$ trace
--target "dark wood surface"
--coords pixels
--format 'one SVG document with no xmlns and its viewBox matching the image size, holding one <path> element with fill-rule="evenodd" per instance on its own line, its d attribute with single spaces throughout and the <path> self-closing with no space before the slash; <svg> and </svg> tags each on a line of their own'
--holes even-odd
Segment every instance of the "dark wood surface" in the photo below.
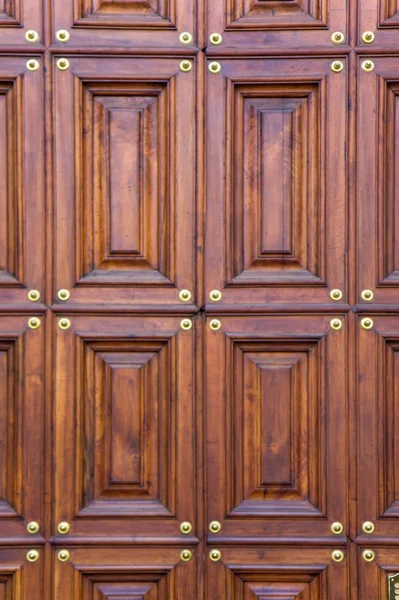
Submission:
<svg viewBox="0 0 399 600">
<path fill-rule="evenodd" d="M 0 600 L 361 600 L 387 600 L 387 576 L 399 571 L 399 446 L 398 423 L 399 365 L 399 262 L 398 179 L 399 13 L 395 2 L 371 0 L 275 0 L 0 0 Z M 60 28 L 71 34 L 67 43 L 56 39 Z M 376 34 L 371 45 L 361 39 L 365 30 Z M 183 45 L 178 36 L 189 31 L 193 41 Z M 71 526 L 66 535 L 56 529 L 63 520 Z M 220 521 L 221 531 L 211 533 L 210 521 Z M 59 58 L 69 59 L 69 69 L 58 69 Z M 223 36 L 220 45 L 209 42 L 214 32 Z M 26 528 L 32 520 L 40 524 L 34 535 Z M 71 292 L 66 302 L 57 296 L 61 288 Z M 31 29 L 39 35 L 33 43 L 24 36 Z M 361 297 L 365 288 L 374 292 L 371 302 Z M 342 44 L 332 43 L 334 32 L 342 32 Z M 221 64 L 218 74 L 208 70 L 214 60 Z M 375 68 L 367 73 L 361 66 L 371 59 Z M 185 520 L 193 526 L 188 534 L 179 528 Z M 330 526 L 338 521 L 344 529 L 336 535 Z M 187 302 L 178 297 L 181 289 L 191 292 Z M 367 520 L 375 525 L 371 534 L 362 529 Z M 340 73 L 330 69 L 335 61 L 343 62 Z M 209 296 L 213 289 L 223 294 L 217 302 Z M 38 61 L 37 71 L 26 68 L 31 59 Z M 340 289 L 343 297 L 334 301 L 331 290 Z M 27 560 L 31 550 L 39 553 L 35 563 Z M 209 556 L 216 548 L 222 554 L 216 562 Z M 59 560 L 59 551 L 69 551 L 68 561 Z M 37 290 L 41 297 L 29 301 L 29 291 Z M 339 318 L 343 325 L 336 331 L 330 322 Z M 189 72 L 181 71 L 182 60 L 191 64 Z M 364 317 L 372 321 L 370 329 L 362 327 Z"/>
</svg>

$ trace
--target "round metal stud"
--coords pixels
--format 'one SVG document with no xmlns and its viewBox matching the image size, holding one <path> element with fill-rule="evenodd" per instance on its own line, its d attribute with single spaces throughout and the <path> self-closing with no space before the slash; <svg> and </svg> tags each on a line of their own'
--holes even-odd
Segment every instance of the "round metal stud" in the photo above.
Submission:
<svg viewBox="0 0 399 600">
<path fill-rule="evenodd" d="M 344 558 L 344 553 L 340 550 L 334 550 L 331 555 L 332 558 L 334 562 L 341 562 Z"/>
<path fill-rule="evenodd" d="M 29 550 L 26 555 L 27 560 L 32 563 L 37 561 L 39 557 L 39 552 L 36 550 Z"/>
<path fill-rule="evenodd" d="M 180 556 L 181 560 L 185 561 L 185 562 L 189 561 L 192 557 L 192 553 L 190 550 L 186 549 L 185 549 L 181 551 Z"/>
<path fill-rule="evenodd" d="M 61 42 L 68 42 L 70 38 L 70 33 L 66 30 L 62 29 L 56 32 L 56 39 Z"/>
<path fill-rule="evenodd" d="M 193 39 L 192 35 L 188 32 L 182 32 L 179 37 L 179 41 L 183 44 L 187 45 L 192 43 Z"/>
<path fill-rule="evenodd" d="M 190 522 L 186 521 L 185 521 L 180 524 L 180 531 L 184 534 L 189 534 L 192 530 L 192 525 Z"/>
<path fill-rule="evenodd" d="M 365 533 L 370 534 L 374 531 L 375 527 L 373 522 L 369 521 L 365 521 L 362 525 L 362 529 Z"/>
<path fill-rule="evenodd" d="M 222 35 L 218 33 L 212 33 L 210 36 L 210 42 L 214 45 L 220 45 L 222 42 Z"/>
<path fill-rule="evenodd" d="M 375 34 L 371 31 L 364 31 L 362 35 L 362 40 L 363 42 L 368 44 L 372 43 L 375 39 Z"/>
<path fill-rule="evenodd" d="M 184 60 L 180 62 L 180 70 L 184 72 L 188 72 L 191 71 L 192 67 L 192 62 L 188 60 Z"/>
<path fill-rule="evenodd" d="M 210 63 L 209 62 L 208 69 L 211 73 L 216 74 L 220 72 L 221 70 L 221 64 L 218 62 L 214 61 Z"/>
<path fill-rule="evenodd" d="M 361 292 L 361 298 L 366 301 L 370 301 L 374 298 L 374 294 L 372 290 L 366 289 Z"/>
<path fill-rule="evenodd" d="M 344 65 L 342 61 L 336 60 L 331 65 L 331 69 L 332 71 L 337 73 L 342 71 L 344 67 Z"/>
<path fill-rule="evenodd" d="M 70 525 L 68 522 L 64 521 L 63 521 L 58 524 L 57 529 L 58 533 L 59 533 L 63 535 L 67 534 L 70 530 Z"/>
<path fill-rule="evenodd" d="M 185 330 L 190 330 L 192 327 L 192 320 L 190 319 L 182 319 L 180 323 L 182 329 Z"/>
<path fill-rule="evenodd" d="M 363 551 L 362 555 L 363 559 L 367 562 L 371 562 L 375 559 L 375 555 L 374 551 L 370 550 L 371 549 L 367 549 Z"/>
<path fill-rule="evenodd" d="M 215 302 L 219 301 L 222 297 L 222 295 L 221 291 L 217 290 L 212 290 L 210 293 L 210 299 Z"/>
<path fill-rule="evenodd" d="M 71 323 L 69 319 L 67 318 L 63 318 L 59 320 L 58 324 L 60 328 L 61 329 L 65 330 L 69 328 L 71 325 Z"/>
<path fill-rule="evenodd" d="M 64 562 L 68 561 L 70 557 L 70 553 L 68 550 L 64 549 L 58 552 L 57 557 L 60 562 Z"/>
<path fill-rule="evenodd" d="M 65 289 L 60 289 L 57 294 L 58 299 L 64 301 L 68 300 L 70 298 L 70 294 L 69 290 Z"/>
<path fill-rule="evenodd" d="M 374 67 L 375 67 L 374 62 L 369 59 L 362 62 L 361 65 L 362 70 L 366 72 L 370 72 L 373 71 Z"/>
<path fill-rule="evenodd" d="M 64 58 L 59 58 L 56 63 L 59 70 L 66 70 L 69 68 L 70 64 L 68 59 Z"/>
<path fill-rule="evenodd" d="M 218 521 L 211 521 L 209 525 L 209 529 L 212 533 L 216 533 L 220 532 L 221 528 L 222 527 L 220 522 Z"/>
<path fill-rule="evenodd" d="M 367 317 L 361 320 L 361 327 L 364 329 L 368 330 L 372 328 L 374 324 L 373 320 L 371 318 Z"/>
<path fill-rule="evenodd" d="M 39 532 L 40 528 L 40 527 L 39 523 L 35 521 L 32 521 L 27 524 L 27 529 L 28 533 L 32 534 L 36 534 Z"/>
<path fill-rule="evenodd" d="M 28 324 L 29 328 L 34 329 L 36 329 L 40 327 L 40 319 L 36 317 L 31 317 L 28 322 Z"/>
<path fill-rule="evenodd" d="M 330 321 L 330 325 L 332 329 L 337 330 L 341 329 L 341 328 L 343 324 L 341 319 L 337 318 L 334 318 Z"/>
<path fill-rule="evenodd" d="M 330 296 L 333 300 L 337 301 L 343 298 L 343 292 L 339 289 L 334 289 L 330 291 Z"/>
<path fill-rule="evenodd" d="M 191 292 L 188 290 L 184 289 L 179 292 L 179 297 L 182 301 L 186 302 L 190 300 L 192 296 Z"/>
<path fill-rule="evenodd" d="M 25 39 L 29 42 L 37 42 L 39 39 L 39 33 L 34 30 L 27 30 L 25 34 Z"/>
<path fill-rule="evenodd" d="M 38 70 L 40 66 L 39 62 L 35 59 L 29 59 L 26 64 L 28 70 L 30 71 L 34 71 Z"/>
<path fill-rule="evenodd" d="M 33 289 L 28 292 L 28 299 L 33 302 L 38 301 L 40 298 L 40 292 L 37 290 Z"/>
<path fill-rule="evenodd" d="M 340 522 L 333 522 L 331 525 L 331 530 L 334 534 L 338 535 L 342 533 L 344 529 L 343 524 Z"/>
<path fill-rule="evenodd" d="M 220 550 L 216 549 L 214 549 L 210 551 L 209 555 L 210 559 L 214 562 L 216 562 L 220 560 L 222 555 Z"/>
<path fill-rule="evenodd" d="M 331 37 L 332 42 L 336 44 L 340 44 L 343 43 L 344 39 L 344 34 L 341 32 L 337 31 L 332 34 Z"/>
<path fill-rule="evenodd" d="M 211 329 L 215 331 L 219 330 L 221 327 L 221 321 L 218 319 L 212 319 L 209 324 Z"/>
</svg>

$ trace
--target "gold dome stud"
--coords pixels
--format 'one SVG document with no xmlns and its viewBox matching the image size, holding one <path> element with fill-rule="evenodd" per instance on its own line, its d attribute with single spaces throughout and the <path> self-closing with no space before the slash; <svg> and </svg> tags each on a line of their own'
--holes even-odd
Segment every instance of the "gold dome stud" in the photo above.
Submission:
<svg viewBox="0 0 399 600">
<path fill-rule="evenodd" d="M 37 561 L 39 557 L 39 552 L 36 550 L 29 550 L 26 555 L 27 560 L 32 563 Z"/>
<path fill-rule="evenodd" d="M 374 298 L 374 294 L 372 290 L 368 289 L 366 289 L 361 292 L 361 298 L 366 301 L 370 301 Z"/>
<path fill-rule="evenodd" d="M 220 329 L 221 327 L 221 321 L 218 319 L 212 319 L 209 324 L 210 328 L 214 331 L 216 331 Z"/>
<path fill-rule="evenodd" d="M 70 530 L 70 525 L 68 522 L 64 521 L 63 521 L 58 524 L 57 529 L 58 533 L 59 533 L 63 535 L 67 534 Z"/>
<path fill-rule="evenodd" d="M 65 289 L 60 289 L 57 294 L 58 299 L 64 301 L 68 300 L 70 298 L 70 294 L 69 290 Z"/>
<path fill-rule="evenodd" d="M 333 300 L 337 301 L 343 298 L 343 292 L 339 289 L 334 289 L 330 291 L 330 296 Z"/>
<path fill-rule="evenodd" d="M 180 556 L 181 560 L 185 561 L 185 562 L 189 561 L 192 557 L 192 553 L 190 550 L 186 549 L 185 549 L 181 551 Z"/>
<path fill-rule="evenodd" d="M 373 42 L 375 38 L 375 34 L 371 31 L 364 31 L 361 37 L 363 42 L 369 44 Z"/>
<path fill-rule="evenodd" d="M 337 31 L 332 34 L 331 37 L 332 42 L 336 44 L 340 44 L 343 43 L 344 39 L 344 34 L 341 32 Z"/>
<path fill-rule="evenodd" d="M 367 549 L 363 551 L 362 555 L 363 559 L 367 562 L 372 562 L 375 558 L 375 554 L 373 550 Z"/>
<path fill-rule="evenodd" d="M 28 324 L 29 328 L 34 329 L 36 329 L 40 327 L 41 322 L 39 318 L 35 317 L 31 317 L 28 322 Z"/>
<path fill-rule="evenodd" d="M 343 62 L 338 60 L 335 60 L 331 65 L 331 70 L 336 73 L 340 72 L 343 70 L 344 66 Z"/>
<path fill-rule="evenodd" d="M 180 70 L 184 72 L 188 72 L 191 71 L 192 67 L 192 62 L 188 60 L 184 60 L 180 62 Z"/>
<path fill-rule="evenodd" d="M 57 61 L 57 67 L 59 70 L 63 70 L 63 71 L 68 69 L 70 65 L 69 60 L 65 58 L 59 58 Z"/>
<path fill-rule="evenodd" d="M 375 66 L 373 61 L 369 59 L 362 62 L 361 65 L 362 70 L 366 72 L 372 72 Z"/>
<path fill-rule="evenodd" d="M 331 530 L 334 534 L 338 535 L 342 533 L 344 529 L 343 524 L 340 522 L 335 522 L 331 524 Z"/>
<path fill-rule="evenodd" d="M 33 289 L 28 292 L 28 299 L 33 302 L 38 301 L 40 298 L 40 292 L 37 290 Z"/>
<path fill-rule="evenodd" d="M 210 292 L 210 299 L 215 302 L 220 301 L 221 297 L 222 299 L 222 295 L 221 291 L 215 289 Z"/>
<path fill-rule="evenodd" d="M 362 529 L 365 533 L 370 534 L 374 531 L 375 527 L 373 522 L 369 521 L 365 521 L 362 525 Z"/>
<path fill-rule="evenodd" d="M 221 70 L 221 65 L 219 62 L 215 61 L 211 62 L 210 62 L 208 66 L 208 69 L 211 73 L 216 74 L 220 72 Z"/>
<path fill-rule="evenodd" d="M 344 553 L 340 550 L 334 550 L 331 555 L 332 558 L 334 562 L 341 562 L 344 558 Z"/>
<path fill-rule="evenodd" d="M 179 292 L 179 299 L 185 302 L 189 301 L 191 299 L 192 295 L 190 291 L 186 289 L 184 289 Z"/>
<path fill-rule="evenodd" d="M 64 43 L 69 41 L 70 37 L 70 33 L 66 30 L 62 29 L 56 32 L 56 39 L 59 41 Z"/>
<path fill-rule="evenodd" d="M 68 550 L 64 549 L 63 549 L 58 552 L 57 557 L 60 562 L 64 562 L 68 561 L 70 557 L 70 553 Z"/>
<path fill-rule="evenodd" d="M 330 322 L 330 325 L 333 330 L 340 330 L 343 324 L 341 319 L 337 318 L 333 318 Z"/>
<path fill-rule="evenodd" d="M 28 70 L 31 71 L 35 71 L 39 69 L 40 65 L 40 63 L 35 59 L 29 59 L 26 64 Z"/>
<path fill-rule="evenodd" d="M 27 30 L 25 34 L 25 38 L 28 42 L 32 42 L 33 43 L 38 41 L 39 39 L 39 33 L 34 30 Z"/>
<path fill-rule="evenodd" d="M 67 318 L 63 318 L 59 320 L 58 323 L 59 328 L 64 330 L 68 329 L 71 325 L 71 321 Z"/>
<path fill-rule="evenodd" d="M 218 521 L 211 521 L 209 525 L 209 530 L 213 533 L 219 533 L 222 527 L 220 522 Z"/>
<path fill-rule="evenodd" d="M 361 320 L 361 327 L 366 330 L 368 330 L 372 328 L 374 324 L 373 320 L 371 318 L 367 317 Z"/>
<path fill-rule="evenodd" d="M 180 531 L 184 534 L 189 534 L 192 530 L 192 525 L 190 522 L 186 521 L 185 521 L 180 524 Z"/>
<path fill-rule="evenodd" d="M 222 555 L 220 550 L 216 549 L 214 549 L 210 551 L 209 555 L 210 559 L 214 562 L 216 562 L 220 560 Z"/>
<path fill-rule="evenodd" d="M 182 329 L 188 331 L 186 330 L 190 330 L 192 327 L 192 320 L 190 319 L 182 319 L 180 323 Z"/>
<path fill-rule="evenodd" d="M 28 533 L 32 534 L 36 534 L 39 532 L 40 528 L 40 527 L 39 523 L 35 521 L 32 521 L 27 524 L 27 529 Z"/>
<path fill-rule="evenodd" d="M 211 43 L 214 45 L 220 45 L 222 42 L 222 35 L 218 33 L 212 33 L 209 38 Z"/>
<path fill-rule="evenodd" d="M 179 41 L 183 44 L 187 45 L 192 43 L 193 39 L 192 35 L 188 32 L 182 32 L 179 37 Z"/>
</svg>

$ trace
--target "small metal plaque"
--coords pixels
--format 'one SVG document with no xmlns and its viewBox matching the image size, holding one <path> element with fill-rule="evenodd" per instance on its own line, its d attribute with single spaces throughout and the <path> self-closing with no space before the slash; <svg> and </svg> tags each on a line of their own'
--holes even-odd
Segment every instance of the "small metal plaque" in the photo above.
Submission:
<svg viewBox="0 0 399 600">
<path fill-rule="evenodd" d="M 399 600 L 399 573 L 395 573 L 397 574 L 389 575 L 388 578 L 388 600 Z"/>
</svg>

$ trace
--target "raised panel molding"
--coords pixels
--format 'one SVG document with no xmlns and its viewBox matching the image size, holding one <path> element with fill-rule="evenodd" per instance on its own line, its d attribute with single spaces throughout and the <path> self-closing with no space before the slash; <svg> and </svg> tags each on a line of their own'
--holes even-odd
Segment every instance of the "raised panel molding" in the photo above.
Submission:
<svg viewBox="0 0 399 600">
<path fill-rule="evenodd" d="M 0 0 L 0 26 L 22 26 L 21 20 L 22 10 L 21 4 L 22 0 Z"/>
<path fill-rule="evenodd" d="M 290 29 L 308 27 L 326 27 L 329 4 L 328 0 L 296 0 L 288 2 L 281 0 L 274 2 L 267 0 L 225 0 L 226 12 L 228 16 L 227 25 L 226 29 L 243 29 L 286 28 Z"/>
<path fill-rule="evenodd" d="M 146 27 L 157 28 L 175 28 L 176 6 L 176 0 L 75 0 L 75 25 L 98 27 L 110 26 L 136 28 L 142 28 Z"/>
</svg>

